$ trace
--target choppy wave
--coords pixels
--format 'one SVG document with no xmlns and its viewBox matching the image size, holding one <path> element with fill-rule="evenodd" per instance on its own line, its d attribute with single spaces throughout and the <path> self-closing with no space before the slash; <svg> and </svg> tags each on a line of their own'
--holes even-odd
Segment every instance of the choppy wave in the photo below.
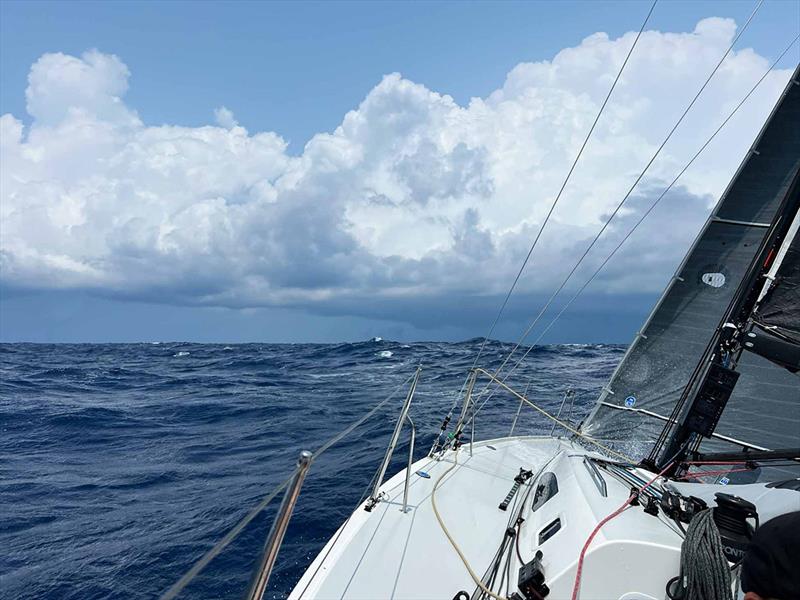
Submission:
<svg viewBox="0 0 800 600">
<path fill-rule="evenodd" d="M 417 447 L 424 454 L 470 367 L 481 341 L 403 344 L 378 339 L 355 344 L 227 345 L 172 343 L 54 345 L 0 344 L 0 502 L 4 512 L 0 538 L 0 587 L 8 598 L 153 598 L 164 592 L 270 488 L 285 477 L 301 449 L 313 449 L 374 405 L 422 364 L 423 371 L 411 411 L 419 429 Z M 271 582 L 270 597 L 284 598 L 311 559 L 350 512 L 377 468 L 403 395 L 315 463 L 303 491 Z M 536 347 L 509 381 L 555 410 L 569 385 L 579 393 L 575 418 L 580 419 L 622 355 L 620 346 L 571 345 Z M 187 590 L 187 598 L 240 598 L 261 548 L 272 512 L 256 520 Z M 506 434 L 517 405 L 510 396 L 498 395 L 482 412 L 475 434 L 482 439 Z M 488 342 L 483 366 L 495 368 L 512 345 Z M 543 433 L 551 428 L 533 413 L 521 419 L 516 430 Z M 399 471 L 405 460 L 399 451 L 389 471 Z"/>
</svg>

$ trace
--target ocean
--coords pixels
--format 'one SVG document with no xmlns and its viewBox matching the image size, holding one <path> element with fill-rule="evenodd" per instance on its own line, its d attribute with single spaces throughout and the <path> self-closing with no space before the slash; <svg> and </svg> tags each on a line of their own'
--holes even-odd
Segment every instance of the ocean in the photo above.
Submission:
<svg viewBox="0 0 800 600">
<path fill-rule="evenodd" d="M 401 343 L 378 340 L 359 343 L 325 344 L 229 344 L 153 343 L 129 344 L 0 344 L 0 597 L 14 599 L 156 599 L 292 470 L 300 450 L 316 448 L 378 403 L 422 365 L 422 373 L 411 410 L 418 432 L 415 460 L 426 454 L 478 351 L 480 339 L 457 343 Z M 267 597 L 284 598 L 331 535 L 350 514 L 379 466 L 406 390 L 312 464 L 278 559 Z M 537 346 L 507 381 L 546 408 L 556 411 L 567 388 L 577 392 L 572 421 L 581 421 L 624 352 L 624 346 L 597 345 Z M 280 496 L 185 589 L 183 597 L 197 599 L 241 598 L 261 549 Z M 476 418 L 476 439 L 507 435 L 518 404 L 508 393 L 497 393 Z M 552 424 L 529 408 L 523 410 L 515 433 L 549 433 Z M 479 364 L 488 369 L 496 368 L 511 345 L 490 341 Z M 405 431 L 387 474 L 403 469 L 407 456 L 407 435 Z"/>
</svg>

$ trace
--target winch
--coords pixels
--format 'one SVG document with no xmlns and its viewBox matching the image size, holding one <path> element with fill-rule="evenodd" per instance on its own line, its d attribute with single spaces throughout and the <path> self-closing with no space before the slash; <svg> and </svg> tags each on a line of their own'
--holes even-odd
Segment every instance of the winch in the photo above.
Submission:
<svg viewBox="0 0 800 600">
<path fill-rule="evenodd" d="M 743 559 L 750 541 L 755 530 L 758 526 L 758 514 L 754 504 L 735 495 L 719 492 L 714 495 L 717 505 L 712 509 L 714 521 L 719 529 L 723 547 L 723 553 L 730 562 L 737 563 Z M 748 522 L 749 517 L 755 520 L 755 526 Z"/>
</svg>

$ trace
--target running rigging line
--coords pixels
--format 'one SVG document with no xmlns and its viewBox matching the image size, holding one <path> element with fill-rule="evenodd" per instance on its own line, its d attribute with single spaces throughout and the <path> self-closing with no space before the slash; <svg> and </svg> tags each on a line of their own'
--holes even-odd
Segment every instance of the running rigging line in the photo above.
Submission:
<svg viewBox="0 0 800 600">
<path fill-rule="evenodd" d="M 597 268 L 584 284 L 573 295 L 528 348 L 524 354 L 504 376 L 501 381 L 506 381 L 511 374 L 516 369 L 567 309 L 582 293 L 605 267 L 635 231 L 649 215 L 711 142 L 755 91 L 769 74 L 800 38 L 799 34 L 792 40 L 737 105 L 687 163 L 653 203 L 642 215 L 630 230 Z M 494 394 L 495 389 L 482 403 L 476 410 L 473 416 L 477 414 Z"/>
<path fill-rule="evenodd" d="M 685 118 L 711 80 L 732 50 L 736 43 L 747 28 L 765 0 L 759 0 L 756 6 L 746 22 L 734 38 L 721 58 L 667 135 L 612 213 L 608 217 L 599 231 L 566 277 L 550 297 L 501 364 L 495 371 L 495 375 L 499 374 L 524 341 L 557 296 L 574 274 L 618 213 Z M 491 386 L 491 382 L 479 392 L 478 397 L 483 396 Z M 492 393 L 497 390 L 496 386 Z"/>
<path fill-rule="evenodd" d="M 794 38 L 737 105 L 687 163 L 653 203 L 642 215 L 630 230 L 597 268 L 589 278 L 560 310 L 512 368 L 504 377 L 503 382 L 515 370 L 568 308 L 596 277 L 641 224 L 649 215 L 711 142 L 755 91 L 769 74 L 800 38 L 799 34 Z"/>
<path fill-rule="evenodd" d="M 520 268 L 487 334 L 484 338 L 472 366 L 473 370 L 476 367 L 488 340 L 491 336 L 516 286 L 519 281 L 534 250 L 555 208 L 558 203 L 585 148 L 621 76 L 658 1 L 654 0 L 641 26 L 639 31 L 620 68 L 583 142 L 562 184 L 560 189 L 552 203 Z"/>
</svg>

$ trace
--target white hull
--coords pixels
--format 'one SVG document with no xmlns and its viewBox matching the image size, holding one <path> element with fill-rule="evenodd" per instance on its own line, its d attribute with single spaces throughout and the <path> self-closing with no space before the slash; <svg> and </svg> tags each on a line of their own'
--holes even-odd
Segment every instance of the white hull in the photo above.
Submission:
<svg viewBox="0 0 800 600">
<path fill-rule="evenodd" d="M 479 578 L 486 572 L 503 538 L 514 503 L 505 512 L 497 508 L 510 489 L 521 466 L 535 472 L 544 465 L 557 477 L 558 493 L 532 512 L 530 500 L 523 508 L 524 523 L 520 527 L 520 553 L 525 561 L 531 560 L 538 549 L 542 551 L 542 563 L 551 599 L 571 598 L 580 551 L 597 523 L 620 507 L 629 496 L 630 487 L 605 473 L 601 475 L 606 483 L 606 498 L 584 462 L 587 450 L 564 439 L 518 437 L 476 443 L 471 457 L 466 446 L 459 451 L 458 466 L 444 477 L 435 494 L 442 521 Z M 405 471 L 398 473 L 381 487 L 386 496 L 370 513 L 359 507 L 322 550 L 291 593 L 289 599 L 451 599 L 462 589 L 470 595 L 477 587 L 436 518 L 430 497 L 437 479 L 453 465 L 454 452 L 448 451 L 441 460 L 426 458 L 413 464 L 407 513 L 401 512 Z M 603 526 L 588 549 L 582 571 L 581 598 L 664 598 L 665 583 L 678 573 L 682 536 L 674 522 L 662 515 L 652 517 L 636 505 Z M 798 508 L 800 494 L 790 490 L 768 490 L 774 514 Z M 501 597 L 516 591 L 517 573 L 521 565 L 514 552 L 509 586 L 494 587 Z M 540 544 L 539 535 L 558 518 L 561 529 Z M 704 495 L 713 496 L 722 486 L 700 485 Z M 767 491 L 761 485 L 737 486 L 737 490 L 751 488 L 751 495 Z M 515 499 L 521 501 L 527 488 L 523 485 Z M 417 470 L 430 474 L 430 480 L 416 474 Z M 652 475 L 641 471 L 643 479 Z"/>
</svg>

